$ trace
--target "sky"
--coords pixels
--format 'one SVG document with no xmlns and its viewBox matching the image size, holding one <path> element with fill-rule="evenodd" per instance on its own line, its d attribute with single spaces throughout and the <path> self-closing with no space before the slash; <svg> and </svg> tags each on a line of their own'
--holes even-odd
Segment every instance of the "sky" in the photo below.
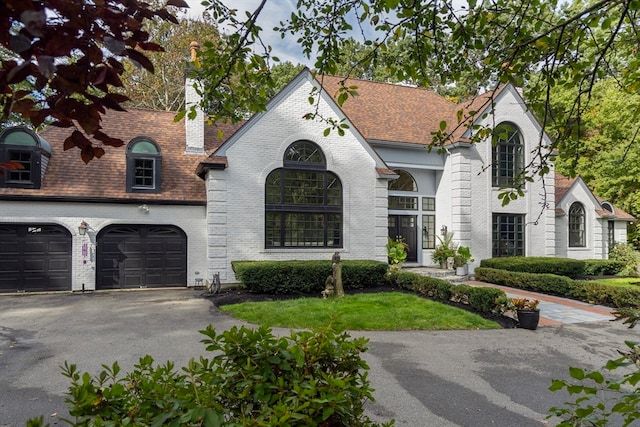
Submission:
<svg viewBox="0 0 640 427">
<path fill-rule="evenodd" d="M 295 10 L 296 0 L 268 0 L 258 20 L 258 24 L 263 30 L 263 37 L 266 43 L 272 46 L 273 50 L 273 55 L 279 58 L 282 62 L 289 61 L 295 64 L 304 64 L 309 66 L 313 66 L 313 61 L 309 60 L 303 55 L 302 50 L 297 44 L 294 37 L 288 37 L 282 40 L 279 33 L 272 30 L 280 21 L 288 18 L 293 10 Z M 253 12 L 260 3 L 260 0 L 227 0 L 222 2 L 230 7 L 237 9 L 241 12 L 246 11 Z M 200 16 L 204 10 L 200 0 L 186 0 L 190 7 L 189 16 L 196 18 Z M 239 16 L 244 16 L 244 13 L 239 13 Z"/>
</svg>

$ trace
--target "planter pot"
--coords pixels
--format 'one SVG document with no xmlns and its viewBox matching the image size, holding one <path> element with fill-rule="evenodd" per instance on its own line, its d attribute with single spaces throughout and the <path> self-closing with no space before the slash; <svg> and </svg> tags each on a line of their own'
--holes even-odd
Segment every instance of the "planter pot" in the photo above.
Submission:
<svg viewBox="0 0 640 427">
<path fill-rule="evenodd" d="M 516 310 L 517 314 L 518 323 L 518 327 L 531 330 L 536 330 L 539 322 L 539 318 L 540 314 L 539 310 L 532 311 L 530 310 Z"/>
<path fill-rule="evenodd" d="M 442 269 L 446 269 L 447 267 L 447 262 L 445 261 L 440 261 L 440 268 Z"/>
<path fill-rule="evenodd" d="M 457 267 L 456 268 L 456 275 L 459 276 L 466 276 L 468 273 L 468 266 L 466 263 L 465 265 Z"/>
</svg>

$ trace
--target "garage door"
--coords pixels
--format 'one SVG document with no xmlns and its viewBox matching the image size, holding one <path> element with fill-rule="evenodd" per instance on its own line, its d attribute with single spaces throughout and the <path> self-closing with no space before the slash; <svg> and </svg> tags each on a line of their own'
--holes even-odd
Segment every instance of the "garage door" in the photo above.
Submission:
<svg viewBox="0 0 640 427">
<path fill-rule="evenodd" d="M 46 224 L 0 224 L 0 292 L 23 292 L 71 290 L 71 261 L 72 239 L 70 232 L 62 226 Z"/>
<path fill-rule="evenodd" d="M 97 289 L 107 289 L 186 286 L 187 280 L 187 239 L 183 231 L 174 226 L 128 225 L 118 225 L 105 228 L 97 235 Z"/>
</svg>

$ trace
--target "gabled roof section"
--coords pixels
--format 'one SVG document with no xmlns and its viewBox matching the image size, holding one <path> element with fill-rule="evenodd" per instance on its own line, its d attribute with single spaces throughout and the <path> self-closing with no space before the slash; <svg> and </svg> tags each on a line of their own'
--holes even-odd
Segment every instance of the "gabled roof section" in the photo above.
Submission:
<svg viewBox="0 0 640 427">
<path fill-rule="evenodd" d="M 357 86 L 358 96 L 350 97 L 342 104 L 341 109 L 364 137 L 371 141 L 385 141 L 427 145 L 431 143 L 433 139 L 432 132 L 439 131 L 440 122 L 446 120 L 450 129 L 457 122 L 456 113 L 458 106 L 432 91 L 424 89 L 396 84 L 384 83 L 325 75 L 316 77 L 326 92 L 335 100 L 339 94 L 338 90 L 344 80 L 346 86 Z"/>
<path fill-rule="evenodd" d="M 393 179 L 397 177 L 369 144 L 368 137 L 362 134 L 359 128 L 347 114 L 341 109 L 338 106 L 334 99 L 328 95 L 326 90 L 321 90 L 320 84 L 308 68 L 305 68 L 271 100 L 267 104 L 264 112 L 257 113 L 253 116 L 231 137 L 226 140 L 207 160 L 200 163 L 197 173 L 203 179 L 208 169 L 224 169 L 219 166 L 223 163 L 227 167 L 226 152 L 231 146 L 241 139 L 244 134 L 261 120 L 264 115 L 281 103 L 286 101 L 294 92 L 307 82 L 316 87 L 320 96 L 322 101 L 326 102 L 329 106 L 336 114 L 339 120 L 344 119 L 350 128 L 345 132 L 352 132 L 355 137 L 376 162 L 376 170 L 379 178 Z M 307 120 L 302 117 L 304 113 L 313 111 L 315 107 L 309 103 L 309 111 L 301 112 L 299 120 Z M 313 95 L 315 94 L 307 93 L 304 98 Z"/>
<path fill-rule="evenodd" d="M 562 215 L 567 214 L 560 208 L 560 204 L 567 194 L 576 186 L 582 186 L 592 198 L 594 209 L 597 215 L 602 218 L 606 218 L 616 220 L 633 221 L 637 220 L 633 216 L 609 202 L 599 197 L 592 192 L 581 177 L 570 178 L 555 172 L 555 189 L 556 213 Z M 605 204 L 610 205 L 613 209 L 613 213 L 604 208 Z"/>
<path fill-rule="evenodd" d="M 79 149 L 63 150 L 63 142 L 73 132 L 73 128 L 48 127 L 40 134 L 52 145 L 52 154 L 40 189 L 0 188 L 0 199 L 26 199 L 93 201 L 129 201 L 143 200 L 147 202 L 197 204 L 204 204 L 206 200 L 205 184 L 193 174 L 197 166 L 207 155 L 185 155 L 185 126 L 184 119 L 174 123 L 175 112 L 138 109 L 130 109 L 125 112 L 110 110 L 102 117 L 103 132 L 112 137 L 122 139 L 125 145 L 121 147 L 106 147 L 104 156 L 94 159 L 87 164 L 81 161 Z M 162 183 L 161 192 L 156 194 L 126 193 L 126 146 L 134 137 L 143 136 L 151 139 L 159 145 L 162 156 Z M 218 136 L 218 130 L 222 130 L 225 137 L 231 136 L 238 126 L 222 124 L 214 126 L 205 126 L 205 150 L 209 155 L 223 142 Z"/>
</svg>

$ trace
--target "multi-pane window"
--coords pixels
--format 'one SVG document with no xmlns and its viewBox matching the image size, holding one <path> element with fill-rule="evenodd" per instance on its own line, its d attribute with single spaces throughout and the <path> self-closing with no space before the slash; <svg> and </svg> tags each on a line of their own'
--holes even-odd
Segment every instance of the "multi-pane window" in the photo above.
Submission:
<svg viewBox="0 0 640 427">
<path fill-rule="evenodd" d="M 272 171 L 267 177 L 265 184 L 265 247 L 342 247 L 342 187 L 339 178 L 333 173 L 326 170 L 326 163 L 323 153 L 317 145 L 309 141 L 297 141 L 287 148 L 283 161 L 283 167 Z"/>
<path fill-rule="evenodd" d="M 436 206 L 435 202 L 437 200 L 433 197 L 423 197 L 422 200 L 422 209 L 425 211 L 434 211 L 436 210 Z"/>
<path fill-rule="evenodd" d="M 11 170 L 9 174 L 8 180 L 12 182 L 24 182 L 29 183 L 32 179 L 32 157 L 33 153 L 29 151 L 21 151 L 13 150 L 9 152 L 9 161 L 13 162 L 20 165 L 20 168 Z"/>
<path fill-rule="evenodd" d="M 609 249 L 613 248 L 615 245 L 615 225 L 614 221 L 608 221 L 608 245 Z"/>
<path fill-rule="evenodd" d="M 152 141 L 146 138 L 137 138 L 131 141 L 127 149 L 127 192 L 134 192 L 158 193 L 161 189 L 161 155 L 158 146 Z"/>
<path fill-rule="evenodd" d="M 418 197 L 394 196 L 388 196 L 388 208 L 398 210 L 418 210 Z"/>
<path fill-rule="evenodd" d="M 576 202 L 571 205 L 569 212 L 569 247 L 586 247 L 586 238 L 585 234 L 586 226 L 586 222 L 584 206 L 580 202 Z"/>
<path fill-rule="evenodd" d="M 45 158 L 50 156 L 50 146 L 46 141 L 30 130 L 21 126 L 9 128 L 0 134 L 0 163 L 8 163 L 10 166 L 5 174 L 0 174 L 0 187 L 40 188 L 41 184 L 42 165 L 47 163 Z"/>
<path fill-rule="evenodd" d="M 422 245 L 423 249 L 435 249 L 436 243 L 436 234 L 435 215 L 422 215 Z"/>
<path fill-rule="evenodd" d="M 492 223 L 492 257 L 518 256 L 524 256 L 524 215 L 518 214 L 493 214 Z"/>
<path fill-rule="evenodd" d="M 492 183 L 493 187 L 517 187 L 522 185 L 522 175 L 524 163 L 523 144 L 519 130 L 514 126 L 507 124 L 501 124 L 496 129 L 494 135 L 492 153 Z"/>
</svg>

